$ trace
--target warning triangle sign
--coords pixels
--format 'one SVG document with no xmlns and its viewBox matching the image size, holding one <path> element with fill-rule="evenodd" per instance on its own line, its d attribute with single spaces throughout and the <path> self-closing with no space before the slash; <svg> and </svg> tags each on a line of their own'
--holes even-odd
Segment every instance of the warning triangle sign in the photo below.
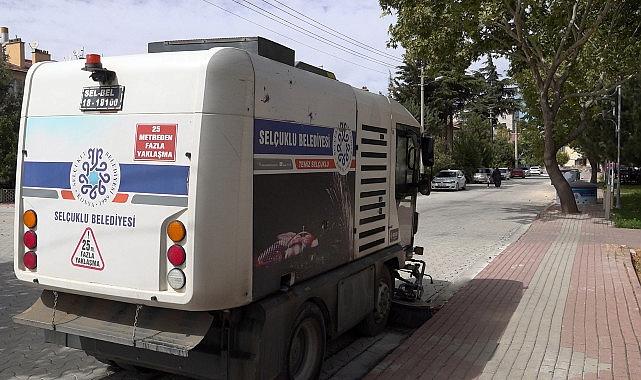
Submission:
<svg viewBox="0 0 641 380">
<path fill-rule="evenodd" d="M 83 233 L 71 258 L 71 263 L 75 266 L 89 269 L 100 270 L 104 270 L 104 262 L 97 244 L 93 231 L 88 226 Z"/>
</svg>

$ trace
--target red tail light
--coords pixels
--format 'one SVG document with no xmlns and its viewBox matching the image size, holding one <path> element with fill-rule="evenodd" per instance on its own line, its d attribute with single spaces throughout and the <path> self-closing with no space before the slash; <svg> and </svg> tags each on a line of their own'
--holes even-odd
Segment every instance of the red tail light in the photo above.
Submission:
<svg viewBox="0 0 641 380">
<path fill-rule="evenodd" d="M 37 236 L 35 232 L 30 230 L 26 231 L 23 237 L 23 240 L 24 244 L 28 249 L 32 249 L 36 248 L 37 244 Z"/>
<path fill-rule="evenodd" d="M 37 266 L 37 258 L 36 253 L 32 251 L 29 251 L 24 254 L 23 259 L 23 263 L 25 267 L 31 270 L 35 269 Z"/>
<path fill-rule="evenodd" d="M 167 255 L 168 259 L 171 263 L 171 264 L 175 266 L 179 266 L 183 264 L 184 263 L 186 258 L 186 254 L 184 249 L 182 246 L 176 245 L 172 245 L 168 250 Z"/>
</svg>

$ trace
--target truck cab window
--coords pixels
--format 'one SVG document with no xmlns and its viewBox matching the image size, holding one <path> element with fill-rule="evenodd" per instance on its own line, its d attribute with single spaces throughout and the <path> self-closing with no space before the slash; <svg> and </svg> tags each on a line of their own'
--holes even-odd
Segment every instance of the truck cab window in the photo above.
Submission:
<svg viewBox="0 0 641 380">
<path fill-rule="evenodd" d="M 418 131 L 411 127 L 400 124 L 397 125 L 396 160 L 396 165 L 395 170 L 396 176 L 396 198 L 400 199 L 412 194 L 419 179 L 419 167 L 418 156 L 419 152 L 418 139 Z"/>
</svg>

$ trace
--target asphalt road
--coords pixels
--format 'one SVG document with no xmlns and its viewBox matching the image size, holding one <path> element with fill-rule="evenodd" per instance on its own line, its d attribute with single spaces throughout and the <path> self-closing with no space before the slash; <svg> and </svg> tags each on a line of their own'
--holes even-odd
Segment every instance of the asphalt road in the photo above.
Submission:
<svg viewBox="0 0 641 380">
<path fill-rule="evenodd" d="M 547 205 L 554 201 L 555 190 L 550 184 L 548 177 L 536 176 L 523 179 L 514 179 L 503 181 L 501 188 L 489 187 L 483 184 L 468 184 L 468 189 L 463 191 L 443 191 L 433 192 L 429 197 L 419 196 L 416 209 L 420 214 L 418 231 L 414 244 L 425 247 L 425 253 L 422 259 L 428 263 L 427 272 L 431 274 L 439 286 L 426 293 L 426 298 L 430 299 L 437 305 L 449 298 L 454 291 L 471 279 L 508 245 L 522 235 L 539 212 Z"/>
<path fill-rule="evenodd" d="M 467 191 L 453 192 L 435 192 L 430 197 L 419 196 L 418 210 L 421 214 L 416 244 L 426 247 L 423 259 L 429 263 L 428 272 L 434 276 L 435 284 L 428 289 L 426 296 L 437 306 L 448 298 L 453 291 L 470 279 L 506 246 L 525 231 L 538 212 L 553 200 L 553 191 L 547 178 L 529 178 L 522 180 L 505 181 L 500 189 L 488 188 L 483 185 L 470 185 Z M 150 378 L 167 380 L 177 377 L 155 373 L 147 374 L 125 371 L 117 372 L 79 351 L 43 343 L 42 333 L 38 330 L 14 324 L 10 318 L 30 306 L 38 295 L 38 290 L 14 279 L 12 263 L 12 249 L 13 207 L 0 206 L 0 379 L 25 379 L 29 378 L 50 379 L 129 379 Z M 361 338 L 350 332 L 329 345 L 327 357 L 321 378 L 346 379 L 359 378 L 406 338 L 411 330 L 391 326 L 385 333 L 373 338 Z"/>
<path fill-rule="evenodd" d="M 419 196 L 416 210 L 420 213 L 418 231 L 414 243 L 425 248 L 424 255 L 415 257 L 427 263 L 426 272 L 434 278 L 434 285 L 425 280 L 425 293 L 423 298 L 437 308 L 447 301 L 456 290 L 466 284 L 506 247 L 521 236 L 540 212 L 554 200 L 554 189 L 550 184 L 548 177 L 539 176 L 503 181 L 501 188 L 489 187 L 479 184 L 468 184 L 466 191 L 435 191 L 429 196 Z M 373 338 L 361 338 L 349 334 L 333 344 L 336 354 L 326 359 L 322 378 L 348 380 L 360 378 L 409 335 L 412 330 L 391 326 L 383 334 Z"/>
</svg>

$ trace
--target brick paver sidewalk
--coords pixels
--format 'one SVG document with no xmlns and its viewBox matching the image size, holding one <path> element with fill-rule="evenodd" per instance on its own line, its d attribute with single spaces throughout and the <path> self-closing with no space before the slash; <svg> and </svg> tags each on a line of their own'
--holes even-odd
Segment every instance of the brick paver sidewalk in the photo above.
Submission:
<svg viewBox="0 0 641 380">
<path fill-rule="evenodd" d="M 543 214 L 518 241 L 512 244 L 473 280 L 451 298 L 449 303 L 368 374 L 367 379 L 449 378 L 453 379 L 482 378 L 641 378 L 641 287 L 631 264 L 629 247 L 641 248 L 641 231 L 614 228 L 600 217 L 595 209 L 580 215 L 563 215 L 551 208 Z"/>
</svg>

